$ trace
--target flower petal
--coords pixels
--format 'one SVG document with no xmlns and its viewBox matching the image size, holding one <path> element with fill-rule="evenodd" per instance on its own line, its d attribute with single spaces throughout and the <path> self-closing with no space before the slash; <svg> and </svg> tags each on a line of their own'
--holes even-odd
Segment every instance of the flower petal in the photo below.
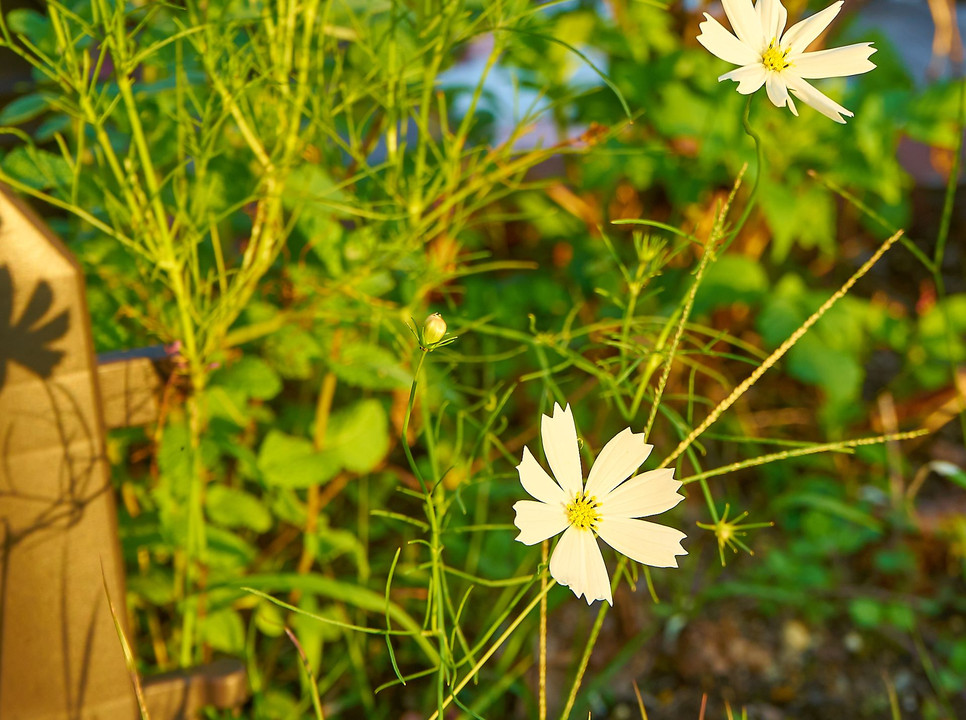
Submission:
<svg viewBox="0 0 966 720">
<path fill-rule="evenodd" d="M 523 500 L 515 503 L 513 507 L 516 513 L 514 523 L 521 531 L 516 540 L 527 545 L 533 545 L 558 534 L 569 526 L 564 507 L 533 501 Z"/>
<path fill-rule="evenodd" d="M 837 122 L 843 124 L 847 121 L 841 116 L 854 117 L 853 113 L 829 98 L 804 80 L 793 75 L 786 71 L 783 76 L 789 90 L 798 98 L 824 115 Z"/>
<path fill-rule="evenodd" d="M 794 102 L 791 94 L 789 94 L 787 100 L 788 107 L 789 109 L 795 117 L 798 117 L 799 115 L 797 108 Z"/>
<path fill-rule="evenodd" d="M 759 63 L 742 67 L 719 76 L 719 82 L 725 80 L 733 80 L 739 83 L 737 89 L 740 94 L 747 95 L 756 92 L 765 83 L 768 72 L 760 62 Z"/>
<path fill-rule="evenodd" d="M 550 574 L 561 585 L 569 586 L 577 597 L 585 596 L 588 605 L 597 600 L 604 600 L 613 605 L 609 579 L 599 546 L 592 532 L 571 527 L 566 530 L 556 546 L 550 560 Z"/>
<path fill-rule="evenodd" d="M 760 58 L 753 49 L 744 44 L 709 14 L 704 13 L 706 20 L 699 25 L 701 33 L 696 40 L 718 58 L 737 65 L 747 65 L 759 62 Z"/>
<path fill-rule="evenodd" d="M 780 74 L 772 72 L 768 74 L 765 85 L 768 98 L 776 107 L 781 108 L 786 106 L 789 96 L 787 88 Z"/>
<path fill-rule="evenodd" d="M 843 0 L 839 0 L 827 8 L 795 24 L 785 33 L 780 42 L 781 46 L 788 49 L 790 54 L 797 54 L 805 51 L 810 44 L 827 28 L 837 15 L 843 5 Z"/>
<path fill-rule="evenodd" d="M 774 40 L 777 42 L 785 28 L 787 20 L 787 11 L 779 0 L 758 0 L 756 8 L 760 21 L 766 45 Z"/>
<path fill-rule="evenodd" d="M 564 410 L 555 402 L 553 416 L 543 415 L 541 423 L 541 433 L 545 455 L 557 481 L 566 493 L 573 497 L 582 490 L 582 473 L 575 424 L 569 403 Z"/>
<path fill-rule="evenodd" d="M 600 511 L 603 517 L 614 518 L 637 518 L 662 513 L 676 506 L 685 497 L 677 492 L 681 485 L 679 481 L 673 479 L 674 468 L 667 468 L 647 472 L 632 478 L 615 489 L 602 500 Z"/>
<path fill-rule="evenodd" d="M 607 496 L 614 488 L 633 474 L 647 458 L 653 446 L 644 442 L 645 435 L 641 433 L 634 434 L 630 428 L 626 428 L 607 443 L 602 449 L 591 468 L 585 488 L 585 494 L 602 498 Z"/>
<path fill-rule="evenodd" d="M 865 73 L 873 70 L 877 66 L 868 59 L 876 50 L 871 43 L 861 43 L 820 51 L 803 53 L 797 56 L 789 56 L 788 61 L 792 67 L 792 71 L 799 77 L 809 79 L 839 77 L 843 77 Z"/>
<path fill-rule="evenodd" d="M 679 542 L 687 536 L 678 530 L 646 521 L 634 519 L 603 517 L 596 528 L 600 538 L 617 551 L 638 562 L 655 567 L 677 567 L 676 555 L 687 554 Z"/>
<path fill-rule="evenodd" d="M 758 54 L 765 48 L 765 42 L 761 24 L 752 4 L 752 0 L 722 0 L 723 7 L 735 33 L 740 41 L 749 47 L 749 49 Z"/>
<path fill-rule="evenodd" d="M 539 464 L 525 445 L 521 462 L 517 467 L 521 482 L 525 490 L 534 498 L 548 504 L 566 504 L 568 498 L 557 483 L 551 478 Z"/>
</svg>

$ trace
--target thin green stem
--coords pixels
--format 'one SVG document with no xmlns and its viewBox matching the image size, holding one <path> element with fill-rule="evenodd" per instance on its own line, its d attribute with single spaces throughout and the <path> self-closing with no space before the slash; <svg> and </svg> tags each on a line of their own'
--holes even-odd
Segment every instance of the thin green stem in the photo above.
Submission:
<svg viewBox="0 0 966 720">
<path fill-rule="evenodd" d="M 730 464 L 695 474 L 681 479 L 682 484 L 687 484 L 726 474 L 751 467 L 755 467 L 777 461 L 826 452 L 846 452 L 856 447 L 912 439 L 928 434 L 928 430 L 923 429 L 913 431 L 854 439 L 850 440 L 826 443 L 768 454 Z"/>
<path fill-rule="evenodd" d="M 610 606 L 610 604 L 602 602 L 587 640 L 572 683 L 565 706 L 560 715 L 560 720 L 568 720 L 574 705 L 595 644 Z M 628 561 L 627 557 L 621 556 L 613 574 L 611 592 L 613 593 L 627 565 Z"/>
<path fill-rule="evenodd" d="M 300 662 L 303 669 L 317 720 L 324 720 L 324 715 L 322 707 L 317 683 L 310 663 L 298 638 L 290 628 L 285 627 L 285 632 L 297 650 Z"/>
<path fill-rule="evenodd" d="M 541 580 L 540 618 L 539 633 L 539 667 L 538 692 L 539 720 L 546 720 L 547 714 L 547 599 L 548 580 L 547 573 L 541 573 Z M 548 562 L 549 540 L 543 540 L 541 548 L 541 561 L 545 567 Z"/>
<path fill-rule="evenodd" d="M 957 129 L 957 142 L 947 183 L 942 215 L 933 258 L 932 271 L 935 286 L 944 322 L 944 333 L 949 366 L 953 388 L 962 400 L 964 396 L 964 391 L 959 380 L 955 354 L 956 341 L 946 298 L 945 280 L 942 273 L 946 246 L 949 233 L 959 176 L 966 124 L 966 78 L 960 84 L 960 90 Z M 958 413 L 962 440 L 966 443 L 966 413 Z"/>
<path fill-rule="evenodd" d="M 749 217 L 755 205 L 760 181 L 764 171 L 763 145 L 760 135 L 755 131 L 750 122 L 750 112 L 754 95 L 749 95 L 742 118 L 742 123 L 745 133 L 752 138 L 755 144 L 757 165 L 754 180 L 751 191 L 747 199 L 745 208 L 735 227 L 729 234 L 728 239 L 724 242 L 722 251 L 726 250 L 738 235 Z"/>
<path fill-rule="evenodd" d="M 415 370 L 406 412 L 403 421 L 401 431 L 401 443 L 409 465 L 411 470 L 419 482 L 423 491 L 424 495 L 428 496 L 429 492 L 424 479 L 412 454 L 408 440 L 408 431 L 414 405 L 419 375 L 427 354 L 426 352 L 420 351 L 419 359 Z"/>
<path fill-rule="evenodd" d="M 660 467 L 666 467 L 685 451 L 689 446 L 750 388 L 758 381 L 763 374 L 782 358 L 815 323 L 835 304 L 848 293 L 857 281 L 866 274 L 881 257 L 901 236 L 901 232 L 897 232 L 882 244 L 878 250 L 824 303 L 766 359 L 727 397 L 718 404 L 700 425 L 688 434 L 662 463 Z"/>
<path fill-rule="evenodd" d="M 556 580 L 551 580 L 545 589 L 542 588 L 540 592 L 521 612 L 468 672 L 444 701 L 441 708 L 431 715 L 428 720 L 436 720 L 442 716 L 442 712 L 476 675 L 479 671 L 500 648 L 535 607 L 539 605 L 542 599 L 556 584 Z"/>
<path fill-rule="evenodd" d="M 966 78 L 960 84 L 959 104 L 957 124 L 957 140 L 949 176 L 947 182 L 943 208 L 933 259 L 933 265 L 938 270 L 942 267 L 951 221 L 958 181 L 964 140 L 963 131 L 966 124 Z"/>
<path fill-rule="evenodd" d="M 408 440 L 408 431 L 416 396 L 420 372 L 429 352 L 420 348 L 419 359 L 415 370 L 401 432 L 401 442 L 411 470 L 417 478 L 423 491 L 426 516 L 429 523 L 430 535 L 429 546 L 431 567 L 430 582 L 427 598 L 427 617 L 430 622 L 430 628 L 439 643 L 440 663 L 437 672 L 437 708 L 440 713 L 445 706 L 444 701 L 445 686 L 452 663 L 452 657 L 447 638 L 445 612 L 445 574 L 442 568 L 442 554 L 441 531 L 435 497 L 438 487 L 436 483 L 431 487 L 426 482 L 413 456 Z M 427 436 L 432 432 L 431 426 L 425 425 Z"/>
</svg>

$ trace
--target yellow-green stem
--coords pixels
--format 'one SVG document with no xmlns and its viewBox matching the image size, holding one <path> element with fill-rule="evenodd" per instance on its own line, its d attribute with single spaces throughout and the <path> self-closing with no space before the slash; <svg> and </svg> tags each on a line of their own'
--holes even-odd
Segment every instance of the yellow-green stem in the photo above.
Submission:
<svg viewBox="0 0 966 720">
<path fill-rule="evenodd" d="M 452 692 L 444 701 L 442 705 L 443 710 L 452 702 L 454 697 L 466 686 L 483 666 L 513 633 L 522 622 L 556 584 L 555 580 L 551 580 L 545 589 L 541 589 L 541 593 L 528 604 L 473 667 L 469 670 L 467 674 L 457 685 Z M 430 716 L 428 720 L 437 720 L 441 715 L 441 710 L 439 709 Z"/>
</svg>

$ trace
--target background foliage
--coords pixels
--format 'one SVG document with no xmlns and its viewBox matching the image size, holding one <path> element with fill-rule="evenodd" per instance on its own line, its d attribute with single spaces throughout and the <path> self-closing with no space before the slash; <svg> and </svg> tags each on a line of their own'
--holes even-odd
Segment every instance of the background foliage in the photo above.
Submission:
<svg viewBox="0 0 966 720">
<path fill-rule="evenodd" d="M 98 351 L 162 342 L 170 348 L 162 420 L 156 428 L 118 432 L 111 440 L 134 632 L 145 673 L 227 654 L 247 659 L 256 718 L 300 717 L 312 713 L 310 688 L 283 627 L 293 628 L 316 675 L 326 717 L 430 715 L 534 596 L 539 553 L 513 542 L 511 503 L 523 496 L 513 468 L 553 400 L 573 402 L 587 463 L 602 443 L 626 425 L 651 428 L 657 465 L 900 226 L 907 236 L 675 464 L 689 497 L 667 520 L 690 534 L 680 571 L 625 571 L 637 590 L 617 593 L 615 619 L 581 607 L 566 589 L 550 590 L 551 711 L 556 713 L 594 650 L 574 711 L 604 717 L 641 686 L 652 717 L 696 716 L 701 690 L 736 704 L 770 703 L 794 712 L 951 717 L 965 707 L 966 642 L 961 641 L 966 540 L 963 429 L 954 416 L 956 367 L 966 360 L 966 301 L 959 218 L 936 190 L 915 187 L 896 157 L 900 142 L 922 142 L 948 177 L 963 127 L 959 84 L 914 85 L 886 37 L 876 37 L 876 72 L 822 86 L 857 114 L 844 128 L 806 109 L 798 119 L 755 97 L 750 112 L 765 162 L 741 126 L 745 100 L 716 79 L 721 65 L 694 42 L 700 15 L 675 3 L 443 2 L 114 3 L 96 0 L 5 12 L 3 44 L 31 64 L 29 88 L 0 111 L 6 142 L 0 179 L 37 198 L 84 265 Z M 460 706 L 487 717 L 536 716 L 538 613 L 523 614 L 522 623 L 459 696 Z M 930 438 L 794 459 L 705 478 L 700 473 L 773 452 L 920 427 Z M 444 313 L 457 342 L 425 354 L 406 326 L 435 310 Z M 759 180 L 755 208 L 739 234 L 729 235 L 750 198 L 746 179 L 726 222 L 722 209 L 745 163 Z M 746 510 L 756 527 L 749 537 L 727 522 Z M 609 224 L 617 219 L 647 220 L 651 226 Z M 847 17 L 833 32 L 849 40 Z M 734 556 L 729 541 L 756 552 Z M 821 668 L 839 668 L 837 686 Z"/>
</svg>

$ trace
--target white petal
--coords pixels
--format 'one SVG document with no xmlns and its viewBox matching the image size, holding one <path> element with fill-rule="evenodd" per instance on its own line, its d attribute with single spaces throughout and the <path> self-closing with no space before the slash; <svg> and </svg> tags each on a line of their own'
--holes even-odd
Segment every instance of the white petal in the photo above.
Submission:
<svg viewBox="0 0 966 720">
<path fill-rule="evenodd" d="M 604 517 L 623 518 L 637 518 L 662 513 L 676 506 L 685 497 L 677 492 L 681 485 L 679 481 L 673 479 L 674 468 L 667 468 L 647 472 L 632 478 L 618 487 L 602 500 L 600 511 Z"/>
<path fill-rule="evenodd" d="M 794 102 L 791 94 L 789 94 L 787 100 L 787 105 L 789 109 L 795 117 L 798 117 L 799 115 L 797 108 Z"/>
<path fill-rule="evenodd" d="M 779 73 L 772 72 L 768 74 L 766 81 L 766 92 L 769 99 L 776 107 L 781 108 L 786 106 L 789 95 L 786 87 Z"/>
<path fill-rule="evenodd" d="M 553 416 L 542 416 L 541 433 L 545 455 L 557 481 L 566 493 L 573 497 L 582 490 L 582 473 L 575 424 L 569 403 L 564 410 L 555 402 Z"/>
<path fill-rule="evenodd" d="M 810 44 L 826 29 L 839 12 L 843 4 L 843 0 L 839 0 L 827 8 L 793 25 L 781 39 L 780 43 L 783 48 L 787 48 L 791 54 L 797 54 L 805 51 Z"/>
<path fill-rule="evenodd" d="M 758 0 L 756 10 L 759 16 L 763 32 L 766 45 L 774 40 L 777 42 L 785 28 L 787 20 L 787 11 L 779 0 Z"/>
<path fill-rule="evenodd" d="M 843 77 L 865 73 L 870 71 L 877 66 L 867 58 L 877 51 L 868 43 L 861 43 L 815 52 L 809 52 L 796 56 L 789 56 L 788 60 L 795 75 L 808 79 L 839 77 Z"/>
<path fill-rule="evenodd" d="M 788 89 L 798 98 L 824 115 L 839 123 L 844 124 L 846 120 L 841 116 L 854 117 L 853 113 L 837 103 L 816 89 L 803 79 L 797 77 L 786 71 L 783 75 Z"/>
<path fill-rule="evenodd" d="M 765 83 L 768 72 L 760 62 L 754 65 L 749 65 L 729 72 L 719 77 L 718 81 L 729 80 L 733 80 L 739 83 L 737 89 L 740 94 L 747 95 L 756 92 Z"/>
<path fill-rule="evenodd" d="M 548 504 L 566 504 L 568 498 L 558 485 L 543 469 L 525 445 L 521 462 L 517 467 L 521 482 L 525 490 L 534 498 Z"/>
<path fill-rule="evenodd" d="M 743 43 L 719 23 L 716 19 L 705 13 L 706 20 L 699 25 L 701 33 L 696 40 L 718 58 L 737 65 L 748 65 L 759 61 L 759 55 L 751 48 Z"/>
<path fill-rule="evenodd" d="M 633 433 L 630 428 L 626 428 L 607 443 L 602 449 L 591 468 L 586 485 L 585 493 L 600 499 L 633 474 L 647 458 L 653 446 L 644 442 L 645 435 L 641 433 Z"/>
<path fill-rule="evenodd" d="M 613 605 L 609 579 L 600 549 L 592 532 L 571 527 L 566 530 L 556 546 L 550 560 L 550 574 L 559 584 L 569 586 L 577 597 L 585 596 L 588 605 L 597 600 L 604 600 Z"/>
<path fill-rule="evenodd" d="M 638 562 L 655 567 L 677 567 L 676 555 L 687 554 L 679 542 L 687 536 L 678 530 L 646 521 L 633 519 L 605 517 L 598 524 L 597 531 L 600 538 L 617 551 Z"/>
<path fill-rule="evenodd" d="M 513 508 L 516 513 L 514 523 L 521 531 L 516 540 L 527 545 L 533 545 L 556 535 L 568 527 L 568 522 L 564 506 L 547 504 L 539 502 L 523 500 L 514 504 Z"/>
<path fill-rule="evenodd" d="M 757 54 L 763 50 L 766 44 L 759 19 L 750 0 L 722 0 L 723 7 L 735 33 L 741 41 Z"/>
</svg>

